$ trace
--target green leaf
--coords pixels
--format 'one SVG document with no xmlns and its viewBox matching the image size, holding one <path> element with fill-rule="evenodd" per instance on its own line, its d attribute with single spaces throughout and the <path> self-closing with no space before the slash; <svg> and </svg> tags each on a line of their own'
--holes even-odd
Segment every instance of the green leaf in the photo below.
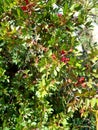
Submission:
<svg viewBox="0 0 98 130">
<path fill-rule="evenodd" d="M 69 9 L 68 4 L 67 2 L 66 2 L 63 8 L 63 11 L 64 15 L 68 14 Z"/>
<path fill-rule="evenodd" d="M 0 76 L 3 76 L 5 72 L 6 71 L 2 68 L 0 68 Z"/>
<path fill-rule="evenodd" d="M 93 109 L 98 101 L 98 99 L 96 98 L 92 98 L 91 101 L 91 106 Z"/>
<path fill-rule="evenodd" d="M 57 76 L 57 72 L 58 71 L 54 70 L 54 75 Z"/>
<path fill-rule="evenodd" d="M 17 13 L 19 18 L 21 18 L 21 13 L 19 8 L 17 8 Z"/>
<path fill-rule="evenodd" d="M 11 130 L 7 127 L 6 127 L 2 130 Z"/>
</svg>

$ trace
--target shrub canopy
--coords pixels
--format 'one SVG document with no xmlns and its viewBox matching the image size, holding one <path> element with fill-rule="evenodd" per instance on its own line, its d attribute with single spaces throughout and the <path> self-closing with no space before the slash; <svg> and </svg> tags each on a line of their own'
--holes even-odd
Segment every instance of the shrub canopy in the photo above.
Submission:
<svg viewBox="0 0 98 130">
<path fill-rule="evenodd" d="M 82 32 L 86 31 L 91 25 L 91 21 L 88 21 L 89 14 L 95 3 L 97 6 L 97 1 L 91 2 L 93 1 L 87 0 L 86 2 L 74 0 L 63 0 L 59 1 L 53 0 L 35 0 L 28 1 L 30 0 L 1 0 L 0 3 L 0 118 L 0 128 L 3 130 L 26 130 L 30 129 L 43 130 L 62 130 L 79 129 L 87 127 L 87 117 L 91 112 L 95 112 L 98 108 L 97 94 L 98 82 L 98 50 L 92 47 L 89 52 L 82 47 L 82 51 L 77 50 L 77 46 L 81 44 L 80 36 L 82 36 Z M 54 8 L 53 4 L 57 4 L 57 8 Z M 89 126 L 94 129 L 95 124 Z M 76 117 L 76 121 L 74 114 L 80 114 Z"/>
</svg>

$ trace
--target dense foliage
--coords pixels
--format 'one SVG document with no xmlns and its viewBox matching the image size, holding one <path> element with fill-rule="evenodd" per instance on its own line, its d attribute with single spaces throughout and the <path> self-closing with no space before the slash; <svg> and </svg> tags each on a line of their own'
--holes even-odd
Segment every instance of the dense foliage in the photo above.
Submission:
<svg viewBox="0 0 98 130">
<path fill-rule="evenodd" d="M 80 52 L 77 47 L 81 42 L 82 32 L 84 32 L 91 27 L 91 21 L 87 21 L 91 10 L 95 5 L 97 5 L 96 1 L 92 1 L 88 0 L 86 2 L 82 1 L 72 0 L 48 0 L 50 1 L 40 0 L 1 0 L 0 3 L 0 129 L 3 130 L 85 130 L 89 129 L 95 130 L 95 114 L 98 108 L 97 94 L 98 82 L 98 49 L 92 46 L 89 51 L 84 49 Z M 55 3 L 59 8 L 53 8 Z"/>
</svg>

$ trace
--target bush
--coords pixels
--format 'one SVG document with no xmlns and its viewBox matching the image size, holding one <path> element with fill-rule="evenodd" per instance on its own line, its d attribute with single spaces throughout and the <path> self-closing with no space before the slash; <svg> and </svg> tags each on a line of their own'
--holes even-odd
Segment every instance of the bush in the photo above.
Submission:
<svg viewBox="0 0 98 130">
<path fill-rule="evenodd" d="M 26 130 L 30 129 L 43 130 L 60 130 L 69 129 L 85 129 L 85 125 L 82 124 L 87 121 L 91 114 L 92 119 L 91 120 L 92 130 L 94 129 L 95 125 L 93 122 L 93 117 L 91 113 L 96 112 L 98 105 L 97 97 L 97 93 L 98 81 L 97 82 L 98 74 L 97 76 L 98 70 L 97 64 L 98 56 L 98 49 L 92 48 L 90 52 L 85 51 L 79 52 L 76 48 L 80 43 L 79 38 L 79 34 L 75 32 L 79 30 L 83 31 L 82 25 L 89 29 L 90 23 L 91 22 L 87 21 L 90 9 L 93 7 L 93 3 L 89 2 L 87 4 L 73 0 L 66 1 L 59 1 L 51 0 L 46 2 L 46 1 L 37 0 L 33 1 L 24 0 L 7 0 L 3 1 L 0 1 L 0 19 L 1 17 L 0 30 L 0 89 L 1 87 L 0 96 L 0 118 L 1 116 L 0 123 L 1 121 L 0 128 L 3 130 Z M 55 2 L 58 6 L 57 8 L 52 8 Z M 76 112 L 80 113 L 75 117 Z M 77 124 L 76 128 L 73 124 Z M 86 123 L 87 128 L 89 124 Z"/>
</svg>

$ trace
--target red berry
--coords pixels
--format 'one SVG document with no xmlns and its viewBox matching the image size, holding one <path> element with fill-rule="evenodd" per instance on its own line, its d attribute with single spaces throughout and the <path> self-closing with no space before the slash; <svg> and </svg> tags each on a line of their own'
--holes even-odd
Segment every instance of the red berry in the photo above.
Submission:
<svg viewBox="0 0 98 130">
<path fill-rule="evenodd" d="M 65 51 L 63 50 L 61 50 L 61 55 L 64 55 L 65 53 Z"/>
<path fill-rule="evenodd" d="M 66 61 L 69 61 L 70 59 L 71 58 L 66 58 Z"/>
<path fill-rule="evenodd" d="M 28 10 L 27 9 L 27 7 L 25 6 L 21 6 L 21 9 L 24 11 Z"/>
<path fill-rule="evenodd" d="M 64 63 L 67 64 L 70 59 L 68 58 L 67 57 Z"/>
<path fill-rule="evenodd" d="M 58 13 L 57 15 L 58 17 L 62 17 L 62 14 Z"/>
<path fill-rule="evenodd" d="M 65 64 L 68 63 L 68 62 L 70 59 L 63 56 L 61 59 L 61 61 L 65 63 Z"/>
<path fill-rule="evenodd" d="M 86 80 L 85 79 L 84 77 L 81 77 L 78 79 L 78 83 L 82 83 Z"/>
<path fill-rule="evenodd" d="M 63 62 L 67 61 L 66 60 L 66 57 L 62 57 L 61 60 Z"/>
<path fill-rule="evenodd" d="M 29 4 L 29 1 L 27 0 L 25 0 L 26 5 Z"/>
</svg>

